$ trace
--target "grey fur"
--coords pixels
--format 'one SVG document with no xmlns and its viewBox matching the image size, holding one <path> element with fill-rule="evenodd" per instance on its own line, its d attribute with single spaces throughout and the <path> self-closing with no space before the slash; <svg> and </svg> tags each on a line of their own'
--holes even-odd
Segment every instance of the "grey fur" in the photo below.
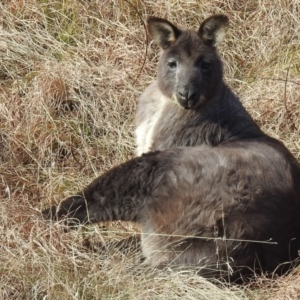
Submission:
<svg viewBox="0 0 300 300">
<path fill-rule="evenodd" d="M 117 220 L 134 221 L 141 225 L 142 237 L 142 248 L 147 264 L 159 267 L 167 265 L 199 267 L 199 274 L 208 277 L 220 277 L 229 281 L 251 277 L 254 272 L 276 272 L 280 274 L 286 272 L 297 258 L 300 247 L 300 166 L 283 144 L 263 133 L 242 106 L 239 100 L 223 82 L 221 62 L 214 47 L 220 39 L 220 32 L 229 21 L 225 16 L 213 16 L 203 22 L 198 32 L 181 29 L 162 19 L 150 18 L 148 22 L 149 31 L 164 48 L 159 65 L 158 80 L 148 87 L 140 98 L 136 120 L 137 130 L 138 155 L 150 151 L 155 151 L 134 158 L 112 169 L 96 179 L 81 192 L 63 201 L 59 207 L 54 206 L 42 212 L 46 218 L 65 218 L 69 225 Z M 166 65 L 175 54 L 185 66 L 171 74 L 166 71 Z M 197 64 L 199 57 L 208 58 L 215 72 L 203 75 L 201 69 Z M 183 88 L 187 98 L 176 102 L 173 95 Z"/>
<path fill-rule="evenodd" d="M 229 23 L 227 17 L 219 15 L 208 18 L 202 23 L 198 31 L 177 29 L 180 33 L 175 41 L 162 51 L 159 63 L 157 80 L 149 86 L 139 98 L 136 117 L 137 156 L 149 151 L 164 150 L 177 146 L 194 146 L 204 144 L 215 146 L 221 143 L 241 139 L 262 137 L 263 133 L 244 108 L 237 97 L 226 85 L 223 81 L 222 63 L 215 47 L 206 43 L 207 36 L 204 41 L 201 32 L 209 31 L 206 27 L 210 28 L 209 34 L 211 39 L 215 39 L 220 35 L 220 31 L 224 32 Z M 161 32 L 155 32 L 157 21 L 161 25 L 163 19 L 149 18 L 148 25 L 151 34 L 156 36 Z M 176 68 L 170 68 L 170 62 L 176 63 Z"/>
</svg>

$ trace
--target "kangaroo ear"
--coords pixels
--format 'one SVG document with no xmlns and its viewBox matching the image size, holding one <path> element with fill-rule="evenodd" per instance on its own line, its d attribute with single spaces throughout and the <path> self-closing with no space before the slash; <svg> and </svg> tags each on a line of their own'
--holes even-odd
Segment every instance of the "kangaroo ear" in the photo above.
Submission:
<svg viewBox="0 0 300 300">
<path fill-rule="evenodd" d="M 159 46 L 163 49 L 165 49 L 171 46 L 176 40 L 180 34 L 180 30 L 174 25 L 168 21 L 164 19 L 155 17 L 149 17 L 147 20 L 147 26 L 148 32 L 153 41 Z"/>
<path fill-rule="evenodd" d="M 227 16 L 223 15 L 215 15 L 208 18 L 202 22 L 199 29 L 198 34 L 206 44 L 214 47 L 216 46 L 223 41 L 224 38 L 229 24 L 229 20 Z"/>
</svg>

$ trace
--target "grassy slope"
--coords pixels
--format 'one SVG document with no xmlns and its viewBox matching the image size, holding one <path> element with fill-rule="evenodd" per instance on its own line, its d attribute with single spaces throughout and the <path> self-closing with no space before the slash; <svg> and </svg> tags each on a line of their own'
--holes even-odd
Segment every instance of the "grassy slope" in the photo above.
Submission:
<svg viewBox="0 0 300 300">
<path fill-rule="evenodd" d="M 141 16 L 127 2 L 119 0 L 82 1 L 68 0 L 5 0 L 0 2 L 0 233 L 0 299 L 296 299 L 300 297 L 299 270 L 288 276 L 274 281 L 261 279 L 253 286 L 236 288 L 213 285 L 192 273 L 157 272 L 139 269 L 137 253 L 125 256 L 109 246 L 107 251 L 93 252 L 84 249 L 86 239 L 107 243 L 118 240 L 138 230 L 134 225 L 121 223 L 105 224 L 74 232 L 65 232 L 60 224 L 50 226 L 41 220 L 39 211 L 73 193 L 88 183 L 97 175 L 132 156 L 134 147 L 133 130 L 133 119 L 137 97 L 155 75 L 158 49 L 151 43 L 145 66 L 145 32 L 140 17 L 145 19 L 147 15 L 166 17 L 173 22 L 196 28 L 201 20 L 213 13 L 225 13 L 230 17 L 231 25 L 227 40 L 219 49 L 224 60 L 227 82 L 241 97 L 242 101 L 265 131 L 284 142 L 299 160 L 300 158 L 299 131 L 300 97 L 300 4 L 298 0 L 263 0 L 259 1 L 221 0 L 158 1 L 150 0 L 130 0 Z"/>
</svg>

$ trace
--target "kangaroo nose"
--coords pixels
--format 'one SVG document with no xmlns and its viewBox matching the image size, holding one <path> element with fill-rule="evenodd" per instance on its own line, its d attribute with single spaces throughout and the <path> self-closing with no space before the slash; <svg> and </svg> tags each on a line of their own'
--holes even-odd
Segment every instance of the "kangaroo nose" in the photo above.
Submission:
<svg viewBox="0 0 300 300">
<path fill-rule="evenodd" d="M 188 91 L 186 90 L 182 90 L 178 92 L 179 95 L 181 100 L 186 101 L 188 100 Z"/>
<path fill-rule="evenodd" d="M 188 89 L 183 88 L 178 91 L 178 98 L 179 104 L 185 108 L 189 108 L 193 107 L 196 103 L 199 97 L 198 96 L 198 92 L 192 88 Z"/>
</svg>

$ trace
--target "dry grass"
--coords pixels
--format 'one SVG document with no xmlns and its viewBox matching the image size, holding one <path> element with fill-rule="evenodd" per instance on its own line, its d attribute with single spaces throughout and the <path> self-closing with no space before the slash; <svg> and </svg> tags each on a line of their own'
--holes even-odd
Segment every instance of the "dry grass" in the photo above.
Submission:
<svg viewBox="0 0 300 300">
<path fill-rule="evenodd" d="M 300 106 L 300 4 L 298 0 L 244 0 L 157 0 L 99 0 L 84 1 L 66 0 L 5 0 L 0 3 L 0 224 L 1 239 L 0 252 L 0 299 L 296 299 L 300 298 L 299 269 L 287 276 L 273 281 L 261 278 L 255 284 L 244 287 L 214 285 L 191 272 L 181 272 L 144 270 L 138 265 L 139 253 L 121 254 L 109 242 L 119 240 L 138 230 L 133 224 L 117 223 L 95 226 L 72 232 L 66 232 L 61 224 L 50 226 L 41 219 L 40 210 L 66 197 L 81 188 L 102 172 L 132 156 L 134 147 L 133 132 L 133 119 L 137 97 L 155 75 L 157 56 L 157 46 L 150 44 L 146 63 L 139 75 L 145 57 L 146 43 L 144 28 L 140 19 L 150 15 L 165 17 L 176 23 L 196 28 L 202 19 L 214 13 L 225 13 L 230 17 L 231 25 L 227 41 L 219 48 L 225 63 L 226 81 L 238 94 L 255 119 L 267 133 L 282 140 L 298 159 L 300 159 L 299 124 Z M 96 252 L 85 249 L 84 244 L 87 239 L 108 243 L 107 249 Z"/>
</svg>

